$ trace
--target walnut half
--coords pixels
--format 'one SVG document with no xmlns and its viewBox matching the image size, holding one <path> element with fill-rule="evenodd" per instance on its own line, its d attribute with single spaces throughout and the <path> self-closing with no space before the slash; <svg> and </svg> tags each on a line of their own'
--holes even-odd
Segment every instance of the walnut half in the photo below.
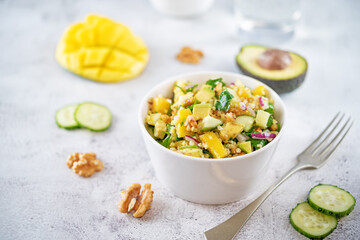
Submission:
<svg viewBox="0 0 360 240">
<path fill-rule="evenodd" d="M 85 177 L 89 177 L 93 175 L 95 171 L 101 171 L 103 168 L 103 164 L 101 160 L 96 159 L 96 154 L 94 153 L 79 153 L 75 152 L 77 153 L 72 154 L 68 157 L 67 164 L 67 166 L 80 176 Z"/>
<path fill-rule="evenodd" d="M 125 213 L 130 212 L 134 210 L 133 216 L 137 218 L 139 218 L 143 216 L 147 210 L 151 208 L 151 203 L 153 200 L 153 193 L 154 193 L 151 189 L 151 184 L 147 183 L 145 184 L 141 193 L 140 195 L 140 193 L 141 185 L 138 183 L 134 183 L 126 190 L 121 191 L 122 194 L 120 202 L 118 203 L 118 207 L 120 212 Z"/>
</svg>

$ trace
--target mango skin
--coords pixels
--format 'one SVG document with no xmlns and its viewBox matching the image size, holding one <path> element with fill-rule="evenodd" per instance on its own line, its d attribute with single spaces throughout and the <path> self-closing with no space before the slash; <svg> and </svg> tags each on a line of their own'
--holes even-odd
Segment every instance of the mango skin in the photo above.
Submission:
<svg viewBox="0 0 360 240">
<path fill-rule="evenodd" d="M 124 25 L 103 17 L 96 15 L 88 15 L 84 22 L 73 24 L 66 30 L 59 43 L 56 50 L 56 59 L 59 64 L 66 69 L 85 78 L 104 83 L 117 82 L 127 80 L 138 76 L 144 69 L 148 61 L 149 57 L 148 49 L 142 39 L 134 35 L 129 28 Z"/>
</svg>

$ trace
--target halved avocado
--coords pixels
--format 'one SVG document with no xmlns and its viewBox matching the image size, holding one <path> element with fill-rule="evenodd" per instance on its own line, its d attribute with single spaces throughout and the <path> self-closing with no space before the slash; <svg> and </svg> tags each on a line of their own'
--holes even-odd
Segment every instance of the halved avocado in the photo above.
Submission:
<svg viewBox="0 0 360 240">
<path fill-rule="evenodd" d="M 299 87 L 305 79 L 308 65 L 306 59 L 296 53 L 283 51 L 281 50 L 259 45 L 244 45 L 236 57 L 237 63 L 242 72 L 246 75 L 257 79 L 268 85 L 278 93 L 282 93 L 289 92 Z"/>
</svg>

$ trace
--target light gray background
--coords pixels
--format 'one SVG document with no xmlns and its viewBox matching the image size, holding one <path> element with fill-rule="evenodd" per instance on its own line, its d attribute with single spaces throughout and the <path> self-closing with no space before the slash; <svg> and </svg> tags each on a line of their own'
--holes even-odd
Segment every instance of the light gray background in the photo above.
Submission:
<svg viewBox="0 0 360 240">
<path fill-rule="evenodd" d="M 239 72 L 235 63 L 235 56 L 243 42 L 236 34 L 230 1 L 217 1 L 214 7 L 204 16 L 194 19 L 174 19 L 163 16 L 153 10 L 148 1 L 84 1 L 15 1 L 1 0 L 0 5 L 0 239 L 202 239 L 202 232 L 220 223 L 249 203 L 251 199 L 220 206 L 211 206 L 189 203 L 174 196 L 157 181 L 137 125 L 137 113 L 140 100 L 149 88 L 170 76 L 190 71 L 213 70 Z M 327 165 L 316 171 L 307 170 L 296 174 L 275 191 L 254 215 L 239 234 L 237 239 L 304 239 L 289 224 L 288 216 L 292 208 L 299 202 L 304 201 L 310 188 L 319 183 L 335 184 L 348 190 L 358 199 L 360 194 L 359 123 L 360 110 L 359 103 L 360 50 L 359 43 L 360 5 L 358 1 L 304 1 L 303 16 L 294 39 L 277 46 L 295 51 L 305 56 L 310 64 L 306 81 L 300 89 L 282 96 L 288 110 L 288 128 L 275 155 L 265 184 L 258 194 L 295 164 L 295 157 L 321 130 L 337 111 L 341 110 L 351 114 L 355 121 L 352 131 Z M 80 78 L 62 69 L 54 60 L 55 47 L 64 30 L 69 24 L 83 20 L 87 13 L 98 13 L 128 25 L 137 34 L 143 37 L 148 46 L 151 57 L 145 72 L 139 77 L 131 81 L 114 84 L 101 84 Z M 55 111 L 65 105 L 84 101 L 95 101 L 110 107 L 114 117 L 113 125 L 107 132 L 95 133 L 84 130 L 68 131 L 58 128 L 53 120 Z M 134 182 L 152 183 L 155 195 L 151 210 L 141 219 L 134 219 L 131 215 L 119 214 L 116 204 L 120 199 L 120 191 Z M 67 168 L 65 163 L 68 154 L 75 152 L 94 151 L 105 164 L 105 169 L 88 179 L 80 178 Z M 358 239 L 360 231 L 360 208 L 358 204 L 352 214 L 340 221 L 338 227 L 328 239 Z M 195 66 L 182 64 L 176 61 L 174 56 L 184 44 L 203 50 L 205 57 L 202 63 Z"/>
</svg>

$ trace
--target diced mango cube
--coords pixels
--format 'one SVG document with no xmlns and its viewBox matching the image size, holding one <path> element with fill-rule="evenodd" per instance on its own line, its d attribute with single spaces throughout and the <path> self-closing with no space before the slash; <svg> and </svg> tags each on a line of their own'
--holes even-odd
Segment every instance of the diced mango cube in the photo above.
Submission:
<svg viewBox="0 0 360 240">
<path fill-rule="evenodd" d="M 244 126 L 242 124 L 235 122 L 227 122 L 224 127 L 220 130 L 220 136 L 223 141 L 226 142 L 230 139 L 235 138 L 238 134 L 242 132 Z"/>
<path fill-rule="evenodd" d="M 82 73 L 83 75 L 88 77 L 91 78 L 98 78 L 98 77 L 100 73 L 100 68 L 95 67 L 93 68 L 84 68 Z"/>
<path fill-rule="evenodd" d="M 265 87 L 263 85 L 259 85 L 253 89 L 253 95 L 255 95 L 264 96 L 265 94 Z"/>
<path fill-rule="evenodd" d="M 249 98 L 251 95 L 251 90 L 247 88 L 242 88 L 244 89 L 239 89 L 238 94 L 240 97 L 245 98 Z"/>
<path fill-rule="evenodd" d="M 108 58 L 105 64 L 106 67 L 109 68 L 115 69 L 124 70 L 131 68 L 132 66 L 136 64 L 136 60 L 132 57 L 125 53 L 121 52 L 122 51 L 113 50 L 108 56 Z"/>
<path fill-rule="evenodd" d="M 208 151 L 216 158 L 223 158 L 227 156 L 228 154 L 227 150 L 226 149 L 221 142 L 221 141 L 214 132 L 208 132 L 200 136 L 200 139 L 204 146 L 206 146 Z"/>
<path fill-rule="evenodd" d="M 84 67 L 90 66 L 91 67 L 98 66 L 104 63 L 105 59 L 108 55 L 110 51 L 109 49 L 105 48 L 102 48 L 98 49 L 85 49 L 84 52 L 85 52 Z"/>
<path fill-rule="evenodd" d="M 178 122 L 176 123 L 183 123 L 185 122 L 187 117 L 192 114 L 191 110 L 186 108 L 183 108 L 179 110 L 178 113 Z"/>
<path fill-rule="evenodd" d="M 100 73 L 99 80 L 105 82 L 108 80 L 106 79 L 115 79 L 119 78 L 124 75 L 120 72 L 116 70 L 104 68 L 102 68 Z"/>
<path fill-rule="evenodd" d="M 161 96 L 157 97 L 154 97 L 153 100 L 153 110 L 154 112 L 163 113 L 165 114 L 168 113 L 170 105 L 171 105 L 171 100 Z"/>
<path fill-rule="evenodd" d="M 185 137 L 185 136 L 190 134 L 186 129 L 186 127 L 180 124 L 177 124 L 175 130 L 176 128 L 176 133 L 178 138 L 182 138 Z"/>
<path fill-rule="evenodd" d="M 192 110 L 183 108 L 178 111 L 178 116 L 177 114 L 178 120 L 175 127 L 178 138 L 180 138 L 184 137 L 190 133 L 187 131 L 185 125 L 184 127 L 184 122 L 185 122 L 187 117 L 193 113 L 190 111 Z"/>
</svg>

